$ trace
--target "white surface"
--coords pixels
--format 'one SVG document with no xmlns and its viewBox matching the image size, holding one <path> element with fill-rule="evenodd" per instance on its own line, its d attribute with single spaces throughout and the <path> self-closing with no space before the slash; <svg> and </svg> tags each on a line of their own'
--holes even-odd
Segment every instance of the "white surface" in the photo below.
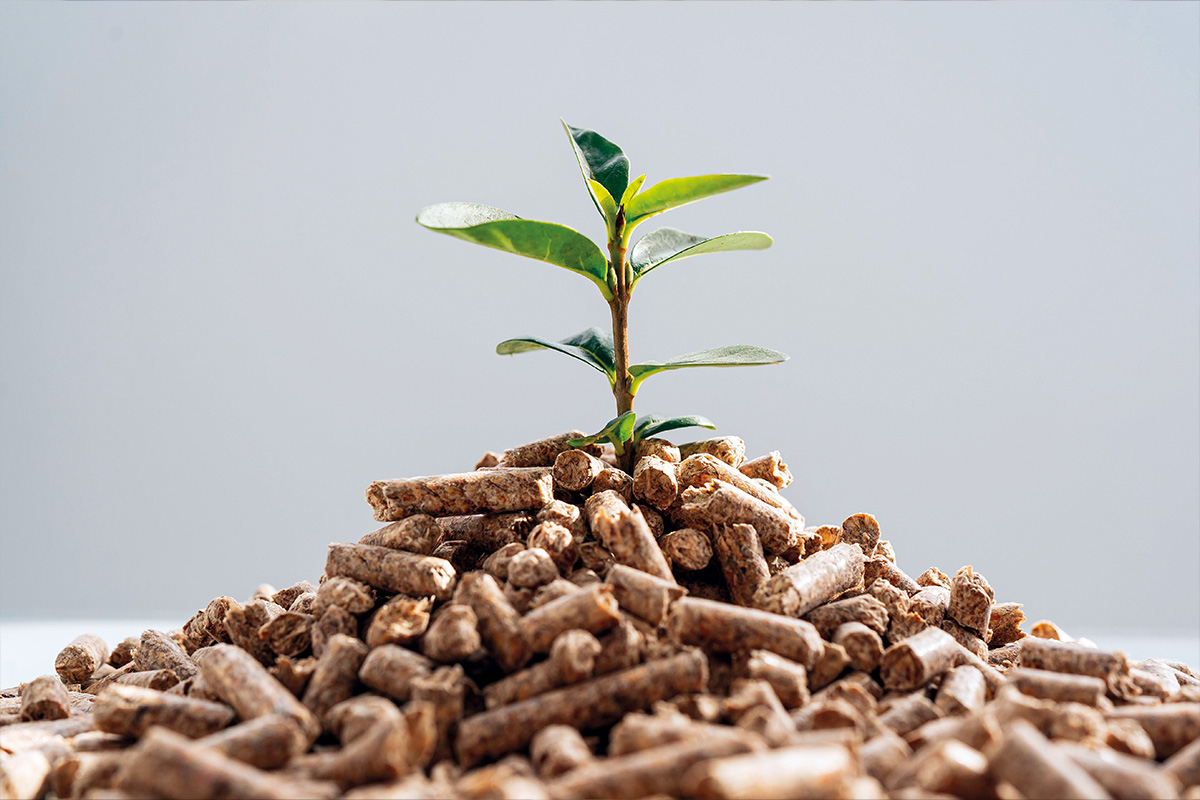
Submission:
<svg viewBox="0 0 1200 800">
<path fill-rule="evenodd" d="M 167 631 L 181 626 L 179 621 L 147 620 L 69 620 L 65 621 L 22 621 L 0 622 L 0 689 L 14 686 L 43 674 L 53 674 L 54 659 L 58 652 L 75 637 L 83 633 L 93 633 L 99 635 L 112 646 L 129 636 L 134 636 L 149 628 Z M 1200 636 L 1186 634 L 1132 632 L 1097 629 L 1069 631 L 1072 635 L 1087 637 L 1103 649 L 1120 650 L 1132 659 L 1165 658 L 1183 661 L 1195 668 L 1200 666 Z"/>
</svg>

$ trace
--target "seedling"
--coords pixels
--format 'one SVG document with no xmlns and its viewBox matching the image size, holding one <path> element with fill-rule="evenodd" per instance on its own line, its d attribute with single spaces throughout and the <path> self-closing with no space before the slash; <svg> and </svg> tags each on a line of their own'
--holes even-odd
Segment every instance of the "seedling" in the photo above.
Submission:
<svg viewBox="0 0 1200 800">
<path fill-rule="evenodd" d="M 773 240 L 763 232 L 743 231 L 707 238 L 665 226 L 649 232 L 629 248 L 632 231 L 647 219 L 678 206 L 765 180 L 765 175 L 715 174 L 664 180 L 642 191 L 645 175 L 629 180 L 629 159 L 619 147 L 594 131 L 572 127 L 563 122 L 592 200 L 606 225 L 606 249 L 580 233 L 560 224 L 524 219 L 490 206 L 460 202 L 442 203 L 421 210 L 416 222 L 432 230 L 475 243 L 560 266 L 593 281 L 611 310 L 611 334 L 595 326 L 559 341 L 532 336 L 509 339 L 498 344 L 496 353 L 508 355 L 542 349 L 557 351 L 588 364 L 606 376 L 615 399 L 617 416 L 593 436 L 571 441 L 575 447 L 602 441 L 612 443 L 625 471 L 630 471 L 638 441 L 672 429 L 688 427 L 716 428 L 706 417 L 646 415 L 639 420 L 631 407 L 641 384 L 652 375 L 681 368 L 749 366 L 780 363 L 789 357 L 778 351 L 751 345 L 734 345 L 687 353 L 668 360 L 629 364 L 628 311 L 633 290 L 646 275 L 667 263 L 699 254 L 768 248 Z"/>
</svg>

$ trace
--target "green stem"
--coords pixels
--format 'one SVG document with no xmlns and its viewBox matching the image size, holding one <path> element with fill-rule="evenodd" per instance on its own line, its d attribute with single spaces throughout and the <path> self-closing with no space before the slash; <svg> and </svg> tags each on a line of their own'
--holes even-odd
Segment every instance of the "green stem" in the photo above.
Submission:
<svg viewBox="0 0 1200 800">
<path fill-rule="evenodd" d="M 628 320 L 629 289 L 626 271 L 626 254 L 624 209 L 620 208 L 608 243 L 610 259 L 609 263 L 616 280 L 613 300 L 609 302 L 612 318 L 616 379 L 613 386 L 613 392 L 616 402 L 618 416 L 631 410 L 633 402 L 632 379 L 629 373 Z M 630 448 L 619 454 L 620 467 L 628 473 L 632 473 L 634 453 Z"/>
</svg>

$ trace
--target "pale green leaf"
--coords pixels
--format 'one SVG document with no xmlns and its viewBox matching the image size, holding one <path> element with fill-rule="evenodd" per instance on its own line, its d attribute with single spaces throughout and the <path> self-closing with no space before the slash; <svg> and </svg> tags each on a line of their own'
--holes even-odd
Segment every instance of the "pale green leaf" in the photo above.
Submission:
<svg viewBox="0 0 1200 800">
<path fill-rule="evenodd" d="M 765 233 L 749 231 L 731 233 L 709 238 L 687 233 L 673 228 L 666 227 L 655 230 L 641 238 L 631 250 L 630 259 L 636 281 L 652 270 L 668 262 L 700 254 L 741 250 L 765 249 L 771 246 L 773 240 Z"/>
<path fill-rule="evenodd" d="M 710 196 L 766 180 L 766 176 L 736 174 L 716 174 L 663 180 L 630 199 L 626 209 L 626 225 L 633 225 L 654 214 Z"/>
<path fill-rule="evenodd" d="M 630 182 L 621 199 L 620 205 L 625 207 L 636 194 L 640 189 L 647 176 L 643 174 Z"/>
<path fill-rule="evenodd" d="M 557 342 L 538 337 L 523 337 L 506 340 L 497 345 L 496 352 L 501 355 L 512 355 L 542 349 L 557 351 L 577 359 L 605 374 L 608 378 L 610 386 L 615 382 L 615 359 L 612 336 L 597 327 L 593 327 Z"/>
<path fill-rule="evenodd" d="M 631 392 L 636 394 L 637 389 L 644 380 L 652 375 L 671 370 L 696 367 L 726 367 L 762 365 L 780 363 L 788 359 L 787 354 L 771 349 L 748 345 L 734 345 L 698 351 L 675 357 L 666 362 L 653 361 L 634 365 L 629 368 L 629 373 L 632 377 Z"/>
</svg>

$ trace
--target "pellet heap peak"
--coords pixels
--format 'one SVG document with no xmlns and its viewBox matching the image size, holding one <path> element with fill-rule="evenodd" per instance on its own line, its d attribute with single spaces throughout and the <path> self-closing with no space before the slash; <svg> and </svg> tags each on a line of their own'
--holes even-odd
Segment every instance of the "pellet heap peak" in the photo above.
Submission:
<svg viewBox="0 0 1200 800">
<path fill-rule="evenodd" d="M 914 579 L 901 570 L 874 517 L 856 513 L 837 525 L 810 526 L 781 493 L 792 477 L 777 451 L 746 462 L 742 440 L 728 436 L 679 446 L 656 438 L 641 441 L 632 473 L 620 470 L 611 447 L 570 448 L 575 431 L 487 456 L 469 473 L 373 483 L 366 494 L 382 527 L 352 543 L 330 544 L 322 578 L 279 590 L 263 585 L 244 603 L 218 596 L 175 632 L 147 631 L 112 648 L 95 636 L 81 635 L 58 655 L 56 673 L 0 694 L 0 797 L 179 798 L 945 798 L 1200 798 L 1200 680 L 1186 664 L 1159 659 L 1133 662 L 1039 622 L 1026 636 L 1020 604 L 996 601 L 990 584 L 969 565 L 950 576 L 933 567 Z"/>
</svg>

